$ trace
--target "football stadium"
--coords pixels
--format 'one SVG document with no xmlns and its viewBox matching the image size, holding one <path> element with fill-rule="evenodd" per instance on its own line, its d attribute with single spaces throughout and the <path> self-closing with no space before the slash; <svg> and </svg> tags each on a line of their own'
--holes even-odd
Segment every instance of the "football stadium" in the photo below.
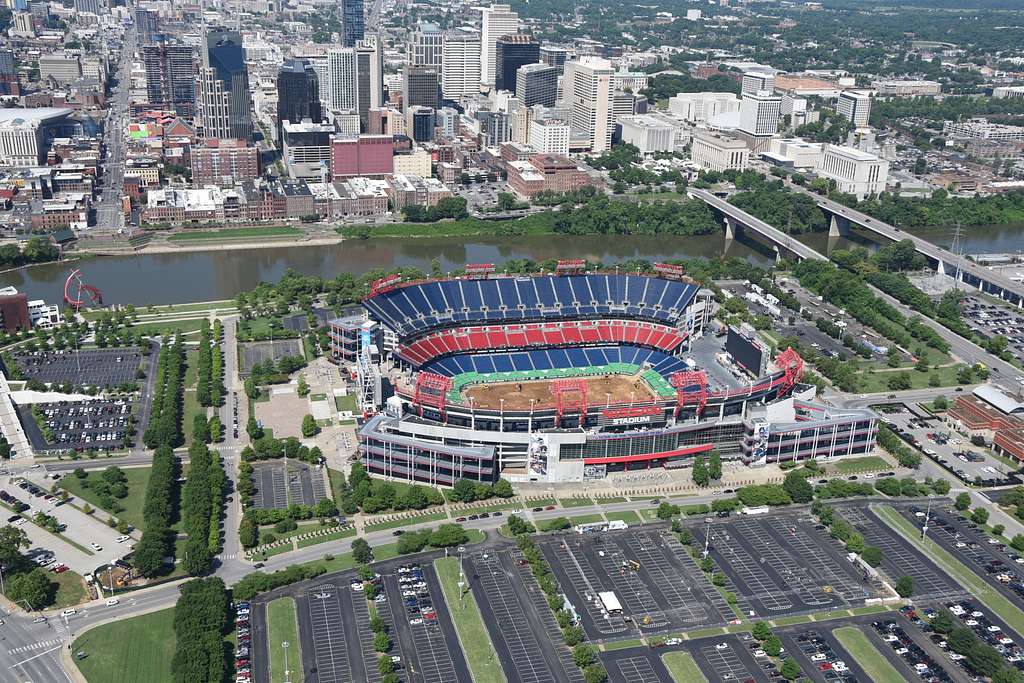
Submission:
<svg viewBox="0 0 1024 683">
<path fill-rule="evenodd" d="M 783 460 L 839 457 L 873 449 L 878 421 L 869 409 L 840 410 L 813 402 L 814 388 L 800 385 L 804 361 L 789 348 L 772 357 L 761 343 L 729 331 L 728 353 L 710 329 L 716 306 L 714 293 L 686 277 L 679 265 L 657 264 L 652 274 L 585 271 L 584 261 L 560 261 L 554 272 L 532 276 L 499 275 L 491 264 L 469 265 L 460 277 L 404 282 L 399 274 L 378 280 L 363 303 L 366 315 L 330 321 L 330 335 L 334 360 L 350 366 L 360 385 L 364 420 L 358 432 L 362 460 L 371 472 L 399 479 L 449 486 L 459 479 L 565 482 L 599 478 L 613 471 L 655 467 L 683 468 L 711 450 L 753 466 Z"/>
</svg>

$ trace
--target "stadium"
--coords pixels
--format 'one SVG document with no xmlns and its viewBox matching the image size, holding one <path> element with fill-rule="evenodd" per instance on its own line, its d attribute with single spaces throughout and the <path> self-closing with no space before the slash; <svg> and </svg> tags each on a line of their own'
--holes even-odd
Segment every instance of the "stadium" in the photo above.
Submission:
<svg viewBox="0 0 1024 683">
<path fill-rule="evenodd" d="M 788 459 L 829 458 L 873 449 L 877 418 L 868 410 L 840 411 L 810 402 L 814 391 L 799 384 L 804 361 L 789 348 L 763 363 L 764 374 L 744 373 L 749 364 L 730 361 L 708 329 L 716 306 L 713 292 L 686 278 L 680 266 L 657 264 L 652 274 L 585 271 L 584 261 L 561 261 L 554 272 L 535 276 L 498 275 L 491 264 L 469 265 L 461 277 L 406 282 L 398 275 L 376 281 L 363 303 L 365 317 L 330 321 L 330 335 L 339 363 L 351 359 L 360 384 L 365 420 L 358 433 L 362 460 L 371 472 L 399 479 L 449 486 L 460 478 L 491 482 L 501 476 L 514 481 L 580 481 L 627 469 L 686 466 L 712 450 L 752 465 Z"/>
</svg>

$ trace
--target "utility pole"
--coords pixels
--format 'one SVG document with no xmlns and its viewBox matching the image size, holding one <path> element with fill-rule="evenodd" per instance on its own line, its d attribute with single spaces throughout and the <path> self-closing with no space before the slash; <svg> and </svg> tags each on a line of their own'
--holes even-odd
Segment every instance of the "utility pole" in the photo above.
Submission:
<svg viewBox="0 0 1024 683">
<path fill-rule="evenodd" d="M 926 534 L 929 527 L 930 515 L 930 509 L 932 502 L 933 496 L 929 494 L 928 500 L 928 504 L 926 509 L 926 513 L 923 526 L 922 527 L 922 540 L 924 540 Z"/>
</svg>

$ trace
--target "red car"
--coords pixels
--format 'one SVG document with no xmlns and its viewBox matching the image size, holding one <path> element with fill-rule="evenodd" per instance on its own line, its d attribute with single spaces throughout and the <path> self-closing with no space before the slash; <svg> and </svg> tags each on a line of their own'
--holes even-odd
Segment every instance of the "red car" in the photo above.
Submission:
<svg viewBox="0 0 1024 683">
<path fill-rule="evenodd" d="M 555 508 L 555 506 L 553 505 L 549 505 L 545 507 L 545 510 L 554 510 Z"/>
</svg>

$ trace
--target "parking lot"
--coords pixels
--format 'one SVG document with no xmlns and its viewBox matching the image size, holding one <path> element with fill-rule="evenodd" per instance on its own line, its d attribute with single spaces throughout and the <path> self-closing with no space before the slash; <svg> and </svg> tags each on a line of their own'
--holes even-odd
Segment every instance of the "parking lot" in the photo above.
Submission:
<svg viewBox="0 0 1024 683">
<path fill-rule="evenodd" d="M 932 509 L 928 521 L 929 525 L 928 536 L 958 558 L 1019 607 L 1024 608 L 1024 556 L 1007 546 L 977 527 L 974 523 L 965 521 L 955 512 L 945 509 Z M 920 506 L 910 506 L 900 510 L 903 515 L 917 526 L 921 526 L 928 511 Z"/>
<path fill-rule="evenodd" d="M 254 365 L 270 360 L 276 361 L 285 356 L 303 356 L 301 340 L 294 339 L 252 342 L 239 343 L 240 374 L 244 376 L 248 375 Z"/>
<path fill-rule="evenodd" d="M 115 387 L 130 382 L 134 383 L 138 381 L 136 376 L 142 357 L 138 349 L 100 349 L 52 351 L 43 351 L 13 354 L 15 361 L 26 379 L 36 379 L 45 383 L 62 385 L 68 383 L 78 386 Z"/>
<path fill-rule="evenodd" d="M 379 589 L 372 606 L 387 626 L 393 644 L 389 653 L 402 680 L 407 682 L 438 683 L 471 680 L 446 608 L 440 596 L 441 590 L 432 567 L 394 562 L 380 568 L 383 573 L 371 580 Z M 304 680 L 316 680 L 320 683 L 346 683 L 350 681 L 377 683 L 382 679 L 378 666 L 380 655 L 374 648 L 370 608 L 364 594 L 366 584 L 358 580 L 352 571 L 321 579 L 300 589 L 297 598 L 300 636 L 304 645 L 302 649 Z M 256 658 L 255 681 L 266 682 L 270 678 L 261 654 Z M 265 630 L 256 630 L 262 636 Z"/>
<path fill-rule="evenodd" d="M 972 445 L 967 437 L 950 429 L 942 419 L 931 416 L 922 410 L 910 408 L 900 403 L 875 407 L 880 411 L 887 426 L 903 438 L 910 446 L 918 449 L 921 454 L 930 458 L 962 480 L 974 482 L 977 477 L 985 480 L 1001 478 L 1012 472 L 1011 468 L 993 457 L 987 449 Z M 956 393 L 951 392 L 951 400 L 955 400 Z"/>
<path fill-rule="evenodd" d="M 1016 636 L 1019 641 L 1021 634 L 1015 634 L 998 619 L 984 608 L 974 602 L 968 600 L 948 603 L 945 606 L 961 624 L 971 629 L 976 636 L 988 645 L 994 648 L 1011 664 L 1019 671 L 1024 672 L 1024 650 L 1021 646 L 1012 636 Z M 965 664 L 962 658 L 956 658 L 957 667 Z"/>
<path fill-rule="evenodd" d="M 315 506 L 322 498 L 329 497 L 325 483 L 325 473 L 322 469 L 297 460 L 279 461 L 253 462 L 253 479 L 255 486 L 253 494 L 253 507 L 261 509 L 283 509 L 292 504 Z"/>
<path fill-rule="evenodd" d="M 779 634 L 788 654 L 793 657 L 810 679 L 818 683 L 834 682 L 839 683 L 871 683 L 871 679 L 862 671 L 859 665 L 838 643 L 827 628 L 821 630 L 802 628 L 802 629 Z"/>
<path fill-rule="evenodd" d="M 1008 348 L 1017 360 L 1024 360 L 1024 315 L 1004 305 L 1000 305 L 974 295 L 967 295 L 961 303 L 963 318 L 972 330 L 987 339 L 997 335 L 1002 335 L 1006 337 L 1009 343 Z"/>
<path fill-rule="evenodd" d="M 74 451 L 79 452 L 91 449 L 102 450 L 111 450 L 123 448 L 133 409 L 133 401 L 125 399 L 95 399 L 83 401 L 64 401 L 60 402 L 18 405 L 17 410 L 22 425 L 35 451 L 40 452 Z M 46 432 L 41 429 L 33 413 L 33 404 L 41 415 Z"/>
<path fill-rule="evenodd" d="M 734 583 L 737 594 L 746 598 L 752 609 L 759 617 L 768 618 L 795 612 L 817 611 L 848 605 L 860 605 L 868 598 L 878 594 L 877 588 L 866 583 L 862 574 L 843 557 L 842 550 L 817 528 L 814 519 L 801 515 L 774 516 L 759 518 L 737 518 L 711 525 L 711 556 L 717 566 Z"/>
<path fill-rule="evenodd" d="M 950 596 L 963 594 L 964 589 L 929 561 L 903 538 L 865 508 L 850 506 L 836 506 L 837 512 L 863 536 L 866 545 L 878 547 L 882 551 L 883 559 L 880 569 L 893 581 L 902 576 L 909 576 L 913 579 L 914 595 L 918 600 L 943 599 Z"/>
</svg>

